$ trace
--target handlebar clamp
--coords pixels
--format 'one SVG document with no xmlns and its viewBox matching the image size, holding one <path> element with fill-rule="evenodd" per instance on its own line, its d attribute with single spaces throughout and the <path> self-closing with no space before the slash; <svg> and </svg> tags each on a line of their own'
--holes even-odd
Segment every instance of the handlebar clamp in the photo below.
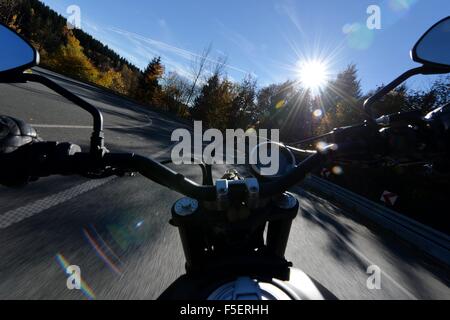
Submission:
<svg viewBox="0 0 450 320">
<path fill-rule="evenodd" d="M 228 204 L 229 187 L 228 180 L 224 179 L 220 179 L 216 181 L 217 204 L 218 210 L 224 210 L 227 208 Z"/>
<path fill-rule="evenodd" d="M 257 208 L 259 201 L 259 194 L 260 188 L 258 180 L 255 178 L 248 178 L 243 180 L 232 180 L 220 179 L 216 180 L 216 190 L 217 196 L 216 203 L 217 201 L 216 208 L 220 211 L 225 210 L 229 207 L 230 197 L 230 187 L 246 186 L 246 199 L 247 206 L 251 209 Z"/>
</svg>

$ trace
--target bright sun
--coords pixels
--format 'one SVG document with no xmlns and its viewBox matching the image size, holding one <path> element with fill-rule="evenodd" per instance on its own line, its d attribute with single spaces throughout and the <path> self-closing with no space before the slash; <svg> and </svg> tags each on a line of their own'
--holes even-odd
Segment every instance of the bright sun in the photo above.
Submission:
<svg viewBox="0 0 450 320">
<path fill-rule="evenodd" d="M 326 63 L 318 60 L 311 60 L 307 61 L 299 62 L 298 74 L 300 82 L 302 86 L 308 89 L 316 90 L 320 90 L 326 83 L 328 79 L 328 69 Z"/>
</svg>

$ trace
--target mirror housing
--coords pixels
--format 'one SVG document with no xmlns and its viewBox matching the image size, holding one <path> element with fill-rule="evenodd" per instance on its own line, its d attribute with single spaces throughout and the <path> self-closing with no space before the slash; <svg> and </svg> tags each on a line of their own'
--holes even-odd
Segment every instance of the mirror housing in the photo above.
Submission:
<svg viewBox="0 0 450 320">
<path fill-rule="evenodd" d="M 4 24 L 0 23 L 0 77 L 13 74 L 20 73 L 38 64 L 39 62 L 39 55 L 37 51 L 27 40 Z"/>
<path fill-rule="evenodd" d="M 450 16 L 440 21 L 431 27 L 420 39 L 416 44 L 411 52 L 412 58 L 414 61 L 422 64 L 427 67 L 446 68 L 450 68 Z"/>
</svg>

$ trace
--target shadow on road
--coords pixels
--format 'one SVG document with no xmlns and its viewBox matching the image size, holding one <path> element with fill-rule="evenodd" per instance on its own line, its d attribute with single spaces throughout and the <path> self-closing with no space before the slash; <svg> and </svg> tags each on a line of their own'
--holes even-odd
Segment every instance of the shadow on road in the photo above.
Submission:
<svg viewBox="0 0 450 320">
<path fill-rule="evenodd" d="M 375 239 L 375 244 L 379 244 L 379 248 L 373 248 L 378 252 L 382 252 L 383 258 L 388 260 L 390 265 L 394 267 L 397 281 L 412 291 L 416 297 L 425 299 L 436 296 L 436 293 L 427 281 L 417 276 L 414 270 L 421 269 L 427 270 L 434 277 L 448 286 L 450 283 L 448 276 L 450 270 L 446 267 L 441 265 L 389 232 L 360 217 L 338 208 L 331 204 L 327 201 L 302 190 L 294 190 L 300 201 L 300 207 L 299 218 L 306 219 L 324 230 L 329 238 L 328 245 L 328 249 L 331 255 L 344 264 L 353 263 L 365 273 L 370 262 L 360 256 L 353 248 L 359 247 L 355 240 L 357 231 L 344 220 L 348 220 L 367 228 Z M 392 270 L 388 272 L 392 274 Z"/>
</svg>

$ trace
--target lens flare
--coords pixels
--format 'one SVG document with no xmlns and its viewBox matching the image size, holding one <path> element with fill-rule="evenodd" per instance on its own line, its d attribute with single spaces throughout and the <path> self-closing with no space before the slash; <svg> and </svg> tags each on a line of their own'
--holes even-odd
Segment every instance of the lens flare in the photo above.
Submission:
<svg viewBox="0 0 450 320">
<path fill-rule="evenodd" d="M 276 109 L 279 110 L 281 109 L 286 105 L 287 101 L 283 99 L 284 100 L 280 100 L 275 106 Z"/>
<path fill-rule="evenodd" d="M 332 169 L 333 174 L 338 175 L 342 175 L 344 172 L 343 168 L 339 166 L 334 166 Z"/>
<path fill-rule="evenodd" d="M 321 118 L 323 115 L 323 114 L 322 110 L 318 109 L 313 112 L 313 116 L 317 118 Z"/>
<path fill-rule="evenodd" d="M 249 128 L 248 128 L 245 133 L 246 136 L 256 136 L 257 134 L 257 130 L 256 132 L 255 128 L 251 128 L 253 127 Z"/>
<path fill-rule="evenodd" d="M 368 29 L 365 25 L 358 23 L 353 24 L 344 26 L 343 31 L 347 36 L 347 42 L 349 47 L 353 49 L 361 50 L 365 50 L 369 48 L 372 44 L 374 40 L 375 34 L 373 30 Z"/>
<path fill-rule="evenodd" d="M 327 148 L 330 145 L 325 142 L 321 141 L 317 143 L 316 147 L 319 152 L 324 152 Z"/>
<path fill-rule="evenodd" d="M 85 237 L 97 254 L 111 270 L 119 276 L 121 276 L 123 273 L 122 269 L 113 261 L 115 260 L 118 264 L 122 263 L 118 257 L 114 252 L 99 235 L 93 226 L 91 226 L 93 233 L 91 234 L 87 229 L 83 228 L 83 233 Z"/>
<path fill-rule="evenodd" d="M 301 84 L 304 88 L 315 90 L 319 90 L 326 85 L 329 78 L 329 72 L 327 64 L 323 61 L 317 59 L 308 60 L 299 62 L 298 73 L 298 77 Z"/>
</svg>

